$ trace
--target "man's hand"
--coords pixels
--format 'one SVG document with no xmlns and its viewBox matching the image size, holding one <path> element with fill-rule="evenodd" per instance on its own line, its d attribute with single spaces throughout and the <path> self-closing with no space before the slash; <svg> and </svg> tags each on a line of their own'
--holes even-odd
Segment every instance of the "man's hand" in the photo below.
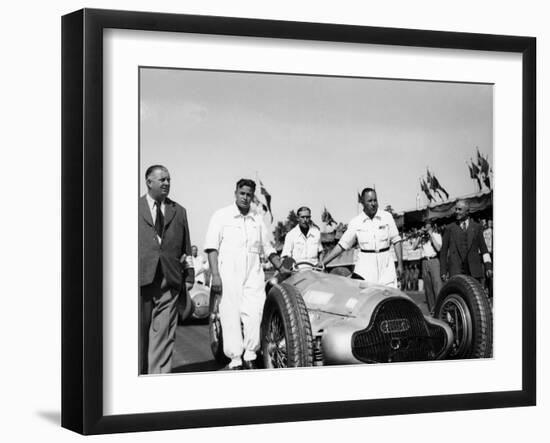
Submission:
<svg viewBox="0 0 550 443">
<path fill-rule="evenodd" d="M 403 274 L 403 263 L 398 262 L 396 270 L 397 274 L 397 279 L 400 280 Z"/>
<path fill-rule="evenodd" d="M 280 266 L 277 271 L 279 271 L 278 272 L 282 278 L 287 278 L 292 272 L 292 271 L 284 266 Z"/>
<path fill-rule="evenodd" d="M 215 274 L 217 275 L 212 275 L 212 277 L 211 288 L 217 293 L 222 293 L 222 282 L 221 278 L 219 274 Z"/>
<path fill-rule="evenodd" d="M 445 282 L 447 281 L 449 277 L 449 273 L 443 273 L 445 274 L 441 274 L 441 279 L 444 283 Z"/>
</svg>

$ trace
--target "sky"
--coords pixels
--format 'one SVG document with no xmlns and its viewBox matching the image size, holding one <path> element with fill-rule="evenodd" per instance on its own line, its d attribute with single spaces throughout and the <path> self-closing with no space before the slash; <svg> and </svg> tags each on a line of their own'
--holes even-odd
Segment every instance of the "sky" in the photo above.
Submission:
<svg viewBox="0 0 550 443">
<path fill-rule="evenodd" d="M 162 164 L 169 169 L 172 181 L 170 197 L 187 209 L 192 243 L 202 247 L 209 219 L 214 211 L 233 202 L 236 181 L 241 178 L 260 179 L 272 197 L 272 208 L 275 222 L 286 219 L 288 212 L 301 206 L 310 206 L 314 221 L 319 223 L 325 206 L 336 221 L 346 223 L 361 210 L 357 203 L 357 193 L 367 186 L 376 187 L 380 208 L 390 205 L 398 212 L 415 208 L 420 191 L 419 180 L 428 166 L 452 198 L 476 192 L 478 187 L 470 178 L 466 162 L 476 158 L 476 147 L 493 163 L 493 85 L 380 79 L 152 68 L 140 68 L 140 196 L 147 192 L 143 172 L 151 164 Z M 426 205 L 426 198 L 421 194 L 420 203 Z"/>
</svg>

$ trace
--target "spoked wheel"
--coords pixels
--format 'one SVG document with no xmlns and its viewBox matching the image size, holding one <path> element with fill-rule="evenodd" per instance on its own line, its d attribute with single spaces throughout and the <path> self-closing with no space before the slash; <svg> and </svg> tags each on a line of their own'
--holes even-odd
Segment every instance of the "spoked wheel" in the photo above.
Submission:
<svg viewBox="0 0 550 443">
<path fill-rule="evenodd" d="M 462 297 L 455 294 L 450 294 L 441 307 L 439 317 L 448 323 L 453 332 L 454 338 L 449 355 L 452 358 L 457 358 L 457 356 L 465 354 L 472 344 L 472 321 L 469 309 Z"/>
<path fill-rule="evenodd" d="M 477 358 L 488 358 L 492 356 L 493 338 L 493 322 L 491 309 L 487 295 L 477 280 L 469 276 L 463 275 L 456 275 L 449 279 L 442 288 L 438 296 L 435 309 L 435 317 L 447 323 L 453 331 L 454 339 L 448 357 L 456 359 Z"/>
<path fill-rule="evenodd" d="M 266 332 L 265 341 L 265 350 L 264 363 L 268 363 L 266 367 L 276 368 L 283 367 L 287 367 L 287 351 L 285 331 L 284 329 L 283 320 L 278 312 L 273 312 L 270 319 Z"/>
<path fill-rule="evenodd" d="M 261 332 L 261 347 L 263 364 L 265 368 L 303 367 L 313 365 L 313 356 L 312 333 L 306 306 L 300 293 L 295 287 L 285 283 L 280 283 L 272 286 L 267 295 L 262 321 Z"/>
</svg>

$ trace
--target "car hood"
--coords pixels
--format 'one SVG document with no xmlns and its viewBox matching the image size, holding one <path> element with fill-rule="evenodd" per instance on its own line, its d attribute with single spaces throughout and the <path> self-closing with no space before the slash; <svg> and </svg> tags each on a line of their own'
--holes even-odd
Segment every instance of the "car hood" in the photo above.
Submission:
<svg viewBox="0 0 550 443">
<path fill-rule="evenodd" d="M 405 298 L 414 303 L 409 297 L 398 289 L 351 278 L 310 270 L 305 270 L 295 273 L 285 281 L 296 287 L 300 292 L 309 310 L 316 310 L 344 317 L 367 317 L 381 300 L 391 297 Z"/>
</svg>

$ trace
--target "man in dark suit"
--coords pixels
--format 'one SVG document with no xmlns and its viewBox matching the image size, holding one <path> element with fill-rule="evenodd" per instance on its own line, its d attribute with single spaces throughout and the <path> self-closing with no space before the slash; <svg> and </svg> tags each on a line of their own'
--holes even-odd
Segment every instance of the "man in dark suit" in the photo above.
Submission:
<svg viewBox="0 0 550 443">
<path fill-rule="evenodd" d="M 470 275 L 475 278 L 483 284 L 484 276 L 484 268 L 488 278 L 492 277 L 492 265 L 490 256 L 484 239 L 481 225 L 470 218 L 469 213 L 469 206 L 467 202 L 463 200 L 459 200 L 455 206 L 455 214 L 456 222 L 450 223 L 446 228 L 443 237 L 442 245 L 440 253 L 441 275 L 443 281 L 457 274 L 463 274 Z"/>
<path fill-rule="evenodd" d="M 145 175 L 148 192 L 139 199 L 139 262 L 140 296 L 139 372 L 142 374 L 171 373 L 173 348 L 177 323 L 177 303 L 180 292 L 184 289 L 183 261 L 191 263 L 187 268 L 185 279 L 188 289 L 193 286 L 194 278 L 191 259 L 191 245 L 185 208 L 168 198 L 170 187 L 170 174 L 164 166 L 155 165 L 148 168 Z"/>
</svg>

